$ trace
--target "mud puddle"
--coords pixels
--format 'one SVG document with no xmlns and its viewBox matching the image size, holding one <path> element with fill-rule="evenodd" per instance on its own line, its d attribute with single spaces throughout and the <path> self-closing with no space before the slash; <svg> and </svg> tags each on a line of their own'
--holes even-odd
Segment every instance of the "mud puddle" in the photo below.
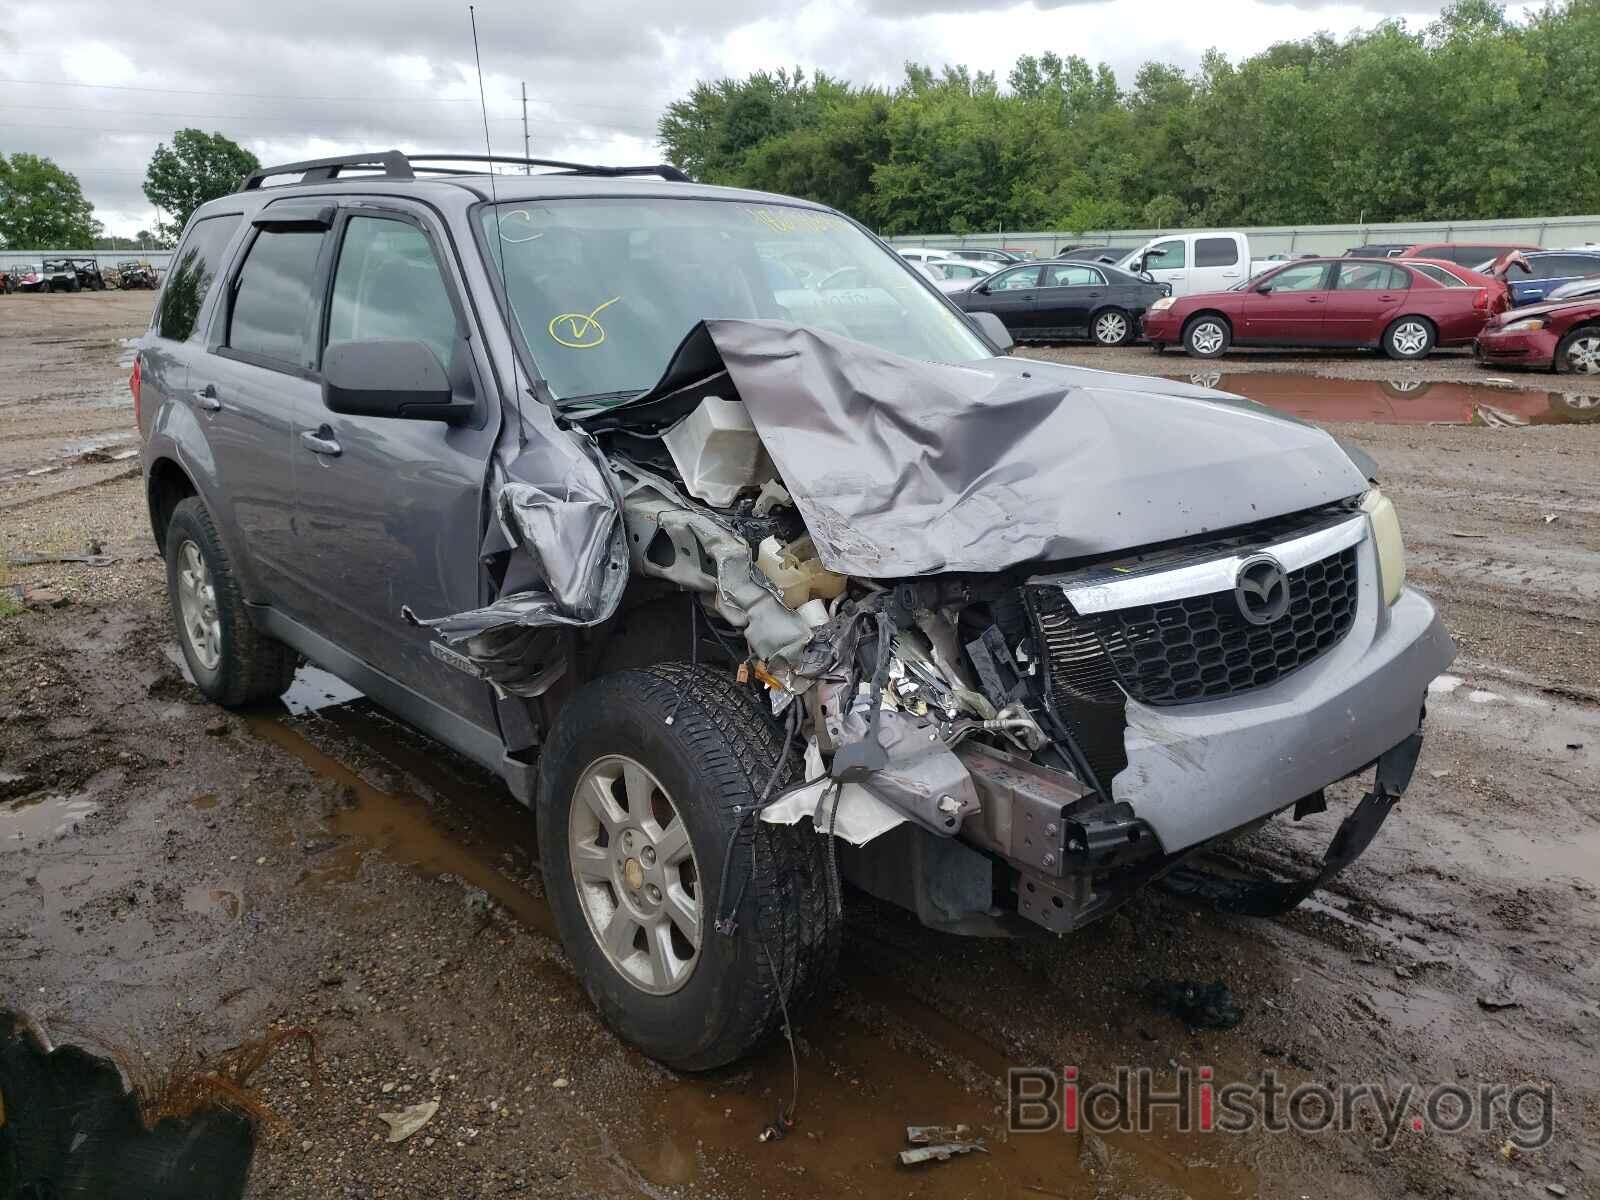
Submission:
<svg viewBox="0 0 1600 1200">
<path fill-rule="evenodd" d="M 1600 422 L 1600 397 L 1527 386 L 1421 380 L 1401 377 L 1391 380 L 1344 379 L 1284 373 L 1196 370 L 1168 377 L 1239 395 L 1296 416 L 1315 421 L 1462 425 L 1492 427 Z"/>
<path fill-rule="evenodd" d="M 40 795 L 21 798 L 0 806 L 0 852 L 37 847 L 62 836 L 99 809 L 98 803 L 84 795 Z"/>
<path fill-rule="evenodd" d="M 1187 1195 L 1199 1200 L 1255 1194 L 1253 1171 L 1222 1156 L 1218 1139 L 1177 1133 L 1105 1138 L 1106 1150 L 1086 1153 L 1079 1137 L 1058 1132 L 1009 1137 L 1005 1133 L 1006 1054 L 881 977 L 865 959 L 846 962 L 840 1008 L 802 1029 L 796 1121 L 781 1137 L 759 1140 L 796 1096 L 791 1055 L 781 1040 L 745 1063 L 703 1076 L 673 1077 L 638 1096 L 630 1133 L 616 1139 L 621 1154 L 647 1183 L 657 1186 L 739 1182 L 739 1191 L 804 1196 L 911 1193 L 933 1198 L 985 1195 L 1039 1198 L 1084 1194 L 1110 1164 L 1149 1195 Z M 374 853 L 434 876 L 447 873 L 482 891 L 524 927 L 555 939 L 554 920 L 538 886 L 532 819 L 491 776 L 375 709 L 351 688 L 312 668 L 303 668 L 285 701 L 292 713 L 248 717 L 250 732 L 283 750 L 339 789 L 326 829 L 337 841 L 312 855 L 301 881 L 305 887 L 339 886 L 357 877 L 364 854 Z M 895 1162 L 909 1124 L 959 1124 L 985 1139 L 987 1153 L 909 1169 Z M 229 919 L 230 890 L 209 885 L 185 897 L 190 910 Z M 588 1004 L 577 981 L 566 975 L 568 1003 Z"/>
</svg>

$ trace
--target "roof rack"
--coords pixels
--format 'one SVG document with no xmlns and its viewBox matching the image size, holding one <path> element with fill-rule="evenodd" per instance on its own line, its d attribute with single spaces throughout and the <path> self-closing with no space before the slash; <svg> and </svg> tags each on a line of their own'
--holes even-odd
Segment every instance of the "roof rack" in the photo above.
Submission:
<svg viewBox="0 0 1600 1200">
<path fill-rule="evenodd" d="M 384 178 L 413 180 L 417 174 L 456 175 L 473 175 L 486 173 L 458 167 L 421 166 L 417 163 L 464 163 L 497 164 L 552 168 L 556 174 L 605 177 L 656 176 L 671 182 L 693 182 L 685 172 L 669 164 L 630 166 L 604 166 L 534 158 L 486 155 L 430 154 L 405 154 L 398 150 L 324 158 L 263 168 L 248 173 L 242 182 L 240 191 L 259 190 L 267 179 L 284 175 L 300 175 L 303 183 L 325 182 L 338 179 L 342 172 L 354 170 L 367 174 L 380 169 Z"/>
</svg>

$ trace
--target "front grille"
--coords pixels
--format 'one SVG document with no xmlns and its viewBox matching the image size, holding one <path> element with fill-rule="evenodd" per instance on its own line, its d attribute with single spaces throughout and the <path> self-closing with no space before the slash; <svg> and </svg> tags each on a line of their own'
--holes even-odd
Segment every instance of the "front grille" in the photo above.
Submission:
<svg viewBox="0 0 1600 1200">
<path fill-rule="evenodd" d="M 1119 687 L 1143 704 L 1168 705 L 1225 697 L 1268 684 L 1318 658 L 1347 634 L 1353 623 L 1358 599 L 1356 550 L 1353 546 L 1287 574 L 1291 599 L 1284 615 L 1268 626 L 1245 622 L 1231 590 L 1079 617 L 1057 585 L 1033 584 L 1028 590 L 1048 666 L 1050 694 L 1058 709 L 1114 703 Z"/>
</svg>

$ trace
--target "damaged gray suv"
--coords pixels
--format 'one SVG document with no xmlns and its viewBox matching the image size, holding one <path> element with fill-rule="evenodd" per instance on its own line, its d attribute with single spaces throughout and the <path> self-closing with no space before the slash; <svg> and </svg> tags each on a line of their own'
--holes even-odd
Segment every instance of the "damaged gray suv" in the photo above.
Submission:
<svg viewBox="0 0 1600 1200">
<path fill-rule="evenodd" d="M 417 160 L 395 152 L 265 169 L 199 210 L 186 229 L 134 367 L 144 473 L 182 651 L 202 692 L 227 707 L 272 700 L 305 658 L 498 775 L 536 815 L 544 882 L 566 949 L 595 1004 L 625 1039 L 677 1068 L 706 1068 L 739 1058 L 824 983 L 839 949 L 842 880 L 955 934 L 1070 933 L 1154 882 L 1237 911 L 1270 914 L 1295 904 L 1363 850 L 1410 781 L 1427 688 L 1454 652 L 1430 602 L 1405 586 L 1400 526 L 1367 458 L 1316 428 L 1206 388 L 1012 358 L 999 322 L 963 312 L 853 220 L 813 203 L 695 184 L 675 170 L 536 163 L 544 174 L 485 175 L 483 159 Z M 1280 814 L 1321 811 L 1325 786 L 1366 771 L 1372 780 L 1310 879 L 1236 882 L 1196 870 L 1193 851 Z"/>
</svg>

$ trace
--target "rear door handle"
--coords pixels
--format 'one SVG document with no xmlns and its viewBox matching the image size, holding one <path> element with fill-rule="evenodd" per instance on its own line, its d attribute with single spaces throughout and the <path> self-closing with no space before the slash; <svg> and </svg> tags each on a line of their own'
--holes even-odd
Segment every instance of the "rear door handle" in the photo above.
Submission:
<svg viewBox="0 0 1600 1200">
<path fill-rule="evenodd" d="M 341 456 L 342 448 L 332 435 L 331 428 L 324 426 L 314 432 L 306 431 L 301 434 L 302 443 L 313 453 L 330 457 Z"/>
<path fill-rule="evenodd" d="M 219 411 L 222 407 L 221 401 L 217 396 L 215 386 L 208 383 L 206 386 L 193 392 L 194 399 L 199 407 L 206 411 Z"/>
</svg>

